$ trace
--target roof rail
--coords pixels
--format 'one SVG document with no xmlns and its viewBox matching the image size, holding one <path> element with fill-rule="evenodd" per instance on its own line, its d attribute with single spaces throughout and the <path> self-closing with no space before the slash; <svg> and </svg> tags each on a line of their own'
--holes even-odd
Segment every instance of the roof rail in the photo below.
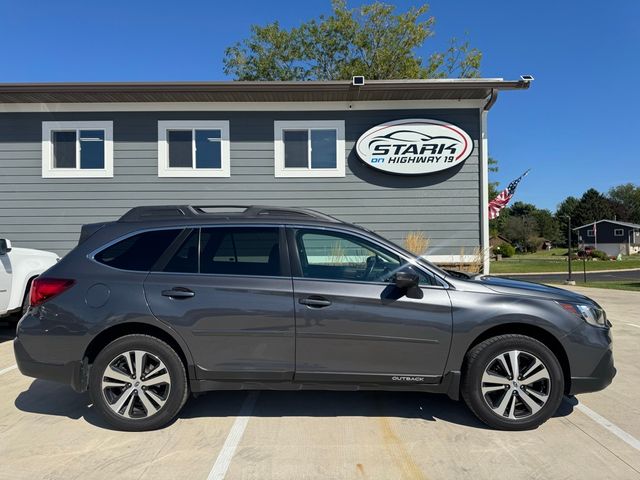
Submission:
<svg viewBox="0 0 640 480">
<path fill-rule="evenodd" d="M 275 217 L 309 217 L 330 222 L 342 222 L 337 219 L 328 215 L 309 209 L 274 206 L 264 206 L 254 205 L 250 206 L 236 205 L 162 205 L 160 206 L 146 206 L 134 207 L 119 218 L 118 222 L 137 222 L 149 220 L 158 220 L 182 218 L 194 218 L 207 216 L 229 217 L 246 217 L 251 218 L 268 216 Z"/>
</svg>

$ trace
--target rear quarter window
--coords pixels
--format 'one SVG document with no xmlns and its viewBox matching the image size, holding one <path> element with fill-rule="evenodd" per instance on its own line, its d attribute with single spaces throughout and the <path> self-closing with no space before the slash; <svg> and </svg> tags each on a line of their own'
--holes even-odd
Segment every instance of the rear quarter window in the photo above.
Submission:
<svg viewBox="0 0 640 480">
<path fill-rule="evenodd" d="M 100 263 L 119 269 L 138 271 L 149 271 L 159 258 L 177 237 L 181 231 L 180 229 L 173 229 L 169 230 L 159 230 L 140 233 L 126 238 L 116 243 L 105 248 L 95 255 L 94 259 Z"/>
</svg>

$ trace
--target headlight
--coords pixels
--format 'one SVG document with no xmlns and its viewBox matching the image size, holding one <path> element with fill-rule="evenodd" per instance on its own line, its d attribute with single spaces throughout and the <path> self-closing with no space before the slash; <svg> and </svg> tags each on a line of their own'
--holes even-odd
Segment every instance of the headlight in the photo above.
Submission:
<svg viewBox="0 0 640 480">
<path fill-rule="evenodd" d="M 602 327 L 608 327 L 609 325 L 604 310 L 596 305 L 590 304 L 577 304 L 561 302 L 557 302 L 563 309 L 581 318 L 591 325 Z"/>
</svg>

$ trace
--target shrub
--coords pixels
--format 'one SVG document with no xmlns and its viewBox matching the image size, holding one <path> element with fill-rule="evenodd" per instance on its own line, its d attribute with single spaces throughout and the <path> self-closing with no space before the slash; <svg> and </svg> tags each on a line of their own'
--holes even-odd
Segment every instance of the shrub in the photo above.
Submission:
<svg viewBox="0 0 640 480">
<path fill-rule="evenodd" d="M 590 254 L 591 257 L 594 258 L 601 260 L 609 260 L 609 258 L 608 254 L 602 251 L 598 250 L 592 250 Z"/>
<path fill-rule="evenodd" d="M 494 255 L 501 254 L 504 258 L 508 258 L 513 256 L 516 253 L 515 249 L 516 248 L 509 244 L 504 244 L 495 246 L 493 249 L 493 253 Z"/>
<path fill-rule="evenodd" d="M 404 245 L 405 249 L 417 256 L 424 255 L 428 248 L 429 247 L 430 239 L 421 232 L 409 232 L 406 236 L 404 240 Z"/>
</svg>

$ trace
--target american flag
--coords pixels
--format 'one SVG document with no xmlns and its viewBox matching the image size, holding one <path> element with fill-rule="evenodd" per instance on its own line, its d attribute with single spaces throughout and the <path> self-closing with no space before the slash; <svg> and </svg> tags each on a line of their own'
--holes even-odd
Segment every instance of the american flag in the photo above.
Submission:
<svg viewBox="0 0 640 480">
<path fill-rule="evenodd" d="M 491 220 L 496 218 L 499 216 L 499 212 L 504 208 L 505 208 L 513 196 L 518 185 L 523 178 L 529 173 L 530 169 L 525 172 L 519 177 L 511 182 L 506 189 L 503 190 L 499 195 L 489 202 L 488 207 L 489 219 Z"/>
</svg>

